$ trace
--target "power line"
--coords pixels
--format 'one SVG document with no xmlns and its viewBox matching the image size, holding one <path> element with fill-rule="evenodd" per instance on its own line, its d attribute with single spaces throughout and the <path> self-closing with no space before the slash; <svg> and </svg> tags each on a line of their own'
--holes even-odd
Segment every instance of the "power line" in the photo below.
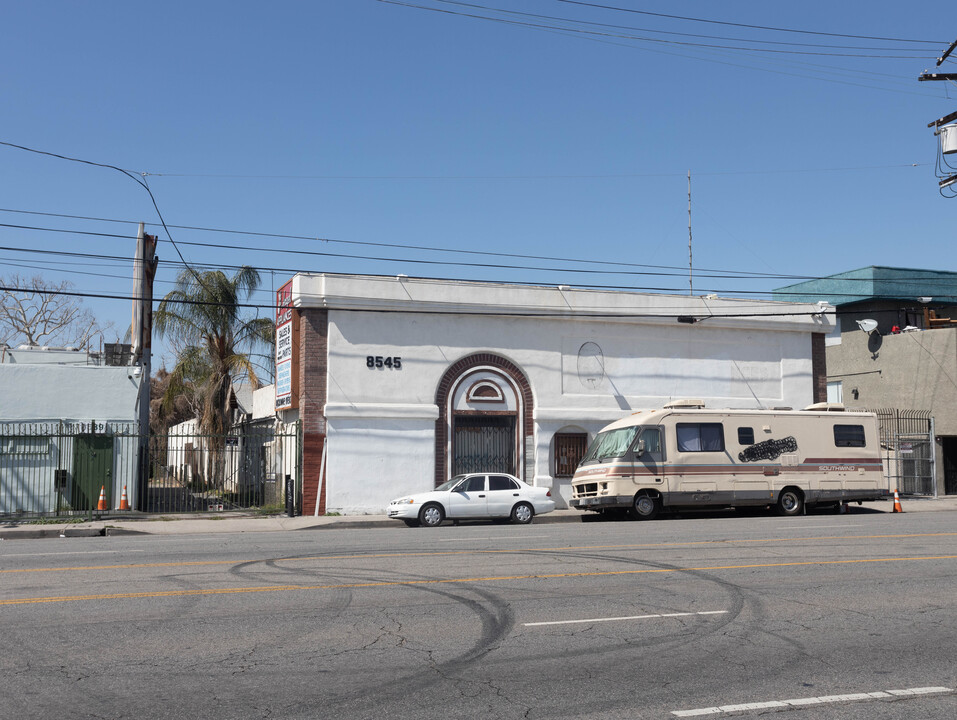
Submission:
<svg viewBox="0 0 957 720">
<path fill-rule="evenodd" d="M 22 150 L 28 152 L 71 162 L 114 170 L 128 177 L 145 189 L 150 198 L 151 202 L 173 248 L 186 268 L 194 277 L 200 286 L 209 291 L 200 275 L 193 270 L 182 254 L 172 236 L 159 208 L 155 197 L 146 180 L 145 176 L 139 178 L 132 172 L 114 165 L 77 158 L 8 142 L 0 141 L 0 145 Z"/>
<path fill-rule="evenodd" d="M 455 261 L 376 256 L 370 256 L 286 248 L 246 246 L 180 240 L 178 244 L 215 249 L 239 249 L 257 252 L 278 253 L 305 256 L 364 260 L 384 262 L 397 262 L 428 265 L 440 265 L 492 269 L 526 270 L 550 272 L 607 275 L 639 275 L 666 276 L 684 273 L 684 269 L 673 266 L 582 260 L 569 260 L 564 258 L 520 255 L 504 253 L 487 253 L 479 251 L 452 250 L 414 246 L 385 246 L 394 248 L 493 255 L 514 258 L 586 263 L 635 268 L 649 268 L 649 270 L 608 270 L 561 267 L 516 266 L 497 263 L 479 263 Z M 789 275 L 776 275 L 768 273 L 735 272 L 703 268 L 699 273 L 714 273 L 701 276 L 728 279 L 786 279 L 801 280 L 814 279 L 807 276 Z M 127 239 L 127 235 L 111 233 L 0 223 L 0 228 L 6 228 L 97 237 Z M 384 246 L 379 243 L 363 243 L 355 241 L 337 241 L 299 236 L 294 239 Z M 239 233 L 288 238 L 293 237 L 254 233 Z"/>
<path fill-rule="evenodd" d="M 433 0 L 440 3 L 478 9 L 505 14 L 564 22 L 573 24 L 643 32 L 649 32 L 667 35 L 717 40 L 787 46 L 828 48 L 837 49 L 882 50 L 900 51 L 902 48 L 859 46 L 861 45 L 840 45 L 817 43 L 808 43 L 781 41 L 689 33 L 590 21 L 572 18 L 525 12 L 454 0 Z M 927 49 L 909 48 L 907 50 L 924 53 Z M 858 36 L 839 36 L 857 39 Z M 752 27 L 741 24 L 741 27 Z"/>
<path fill-rule="evenodd" d="M 603 23 L 586 20 L 512 10 L 473 3 L 462 2 L 458 0 L 433 0 L 448 5 L 454 5 L 510 15 L 514 15 L 568 23 L 575 25 L 610 28 L 618 30 L 631 30 L 683 37 L 700 38 L 708 40 L 723 40 L 731 42 L 759 43 L 767 45 L 784 45 L 792 47 L 813 47 L 843 50 L 889 50 L 897 52 L 903 50 L 924 53 L 928 50 L 924 48 L 906 48 L 876 47 L 856 45 L 840 45 L 817 43 L 790 42 L 782 40 L 768 40 L 738 37 L 729 37 L 725 35 L 706 35 L 699 33 L 689 33 L 670 30 L 661 30 L 654 28 L 635 27 L 631 25 L 619 25 L 611 23 Z"/>
<path fill-rule="evenodd" d="M 930 58 L 931 54 L 914 54 L 880 55 L 857 53 L 840 53 L 809 51 L 743 47 L 645 37 L 606 32 L 515 20 L 426 6 L 400 0 L 378 0 L 378 2 L 427 11 L 436 12 L 510 25 L 585 35 L 608 37 L 652 43 L 711 49 L 735 50 L 740 52 L 841 57 L 852 57 L 872 59 L 909 59 Z M 902 50 L 898 52 L 919 52 Z"/>
<path fill-rule="evenodd" d="M 654 270 L 595 270 L 580 268 L 505 265 L 494 263 L 468 263 L 437 260 L 427 260 L 393 257 L 372 256 L 270 247 L 241 246 L 193 241 L 180 241 L 181 244 L 205 248 L 241 250 L 381 262 L 406 263 L 530 271 L 535 272 L 568 273 L 621 276 L 643 276 L 684 277 L 685 267 L 581 260 L 542 256 L 529 256 L 396 245 L 388 247 L 439 250 L 447 252 L 464 252 L 475 254 L 503 255 L 528 259 L 541 259 L 565 262 L 596 263 L 613 266 L 620 265 L 633 268 L 650 268 Z M 800 282 L 826 279 L 830 276 L 795 275 L 703 268 L 698 271 L 698 277 L 728 280 L 795 280 Z M 0 250 L 103 260 L 124 261 L 128 258 L 111 255 L 0 246 Z M 129 239 L 125 234 L 109 233 L 0 223 L 0 227 L 63 234 L 72 234 L 106 238 Z M 295 273 L 302 271 L 303 267 L 256 266 L 257 270 Z M 265 233 L 252 233 L 206 228 L 190 228 L 212 231 L 314 240 L 304 236 L 278 236 Z M 238 268 L 243 266 L 209 262 L 193 264 L 208 268 Z M 845 278 L 849 282 L 872 282 L 867 278 Z M 926 283 L 924 277 L 913 277 L 914 284 Z M 624 288 L 628 286 L 603 286 L 589 283 L 588 287 L 607 287 Z M 351 243 L 355 241 L 332 241 L 321 241 Z M 187 267 L 185 263 L 171 263 Z M 729 292 L 746 292 L 739 289 Z M 109 222 L 132 222 L 113 220 Z"/>
<path fill-rule="evenodd" d="M 555 0 L 561 3 L 608 10 L 694 22 L 713 24 L 771 31 L 846 38 L 898 42 L 913 42 L 940 45 L 947 43 L 940 41 L 848 34 L 820 31 L 814 31 L 792 28 L 786 28 L 753 24 L 748 24 L 685 16 L 667 14 L 588 2 L 581 0 Z"/>
<path fill-rule="evenodd" d="M 809 316 L 823 314 L 821 310 L 772 312 L 768 313 L 703 313 L 700 305 L 689 308 L 681 308 L 669 313 L 632 313 L 587 311 L 578 313 L 568 312 L 508 311 L 494 310 L 462 311 L 461 309 L 429 310 L 378 308 L 371 310 L 367 308 L 334 308 L 338 311 L 347 312 L 372 312 L 388 314 L 454 315 L 477 316 L 554 318 L 558 319 L 587 317 L 604 318 L 648 318 L 673 319 L 691 314 L 704 318 L 740 318 Z M 0 291 L 9 292 L 17 292 L 44 295 L 63 295 L 73 297 L 106 299 L 128 301 L 129 295 L 116 295 L 75 291 L 57 290 L 27 289 L 0 285 Z M 173 304 L 260 309 L 274 310 L 282 306 L 274 304 L 246 303 L 227 303 L 208 301 L 181 299 L 164 299 L 163 302 L 168 302 Z M 306 294 L 301 297 L 312 297 Z"/>
<path fill-rule="evenodd" d="M 575 290 L 618 291 L 676 294 L 683 293 L 683 288 L 672 287 L 620 285 L 587 283 L 574 285 Z M 0 251 L 9 251 L 45 255 L 74 257 L 97 260 L 126 261 L 121 257 L 81 252 L 14 248 L 0 246 Z M 492 281 L 453 277 L 411 278 L 414 279 L 434 280 L 461 286 L 468 286 L 484 283 L 491 283 L 503 285 L 543 287 L 541 281 L 510 281 L 498 280 Z M 725 289 L 711 287 L 700 289 L 701 294 L 720 294 L 727 298 L 738 296 L 763 296 L 772 295 L 772 291 L 760 290 Z M 862 293 L 848 292 L 819 292 L 795 291 L 786 294 L 835 300 L 841 298 L 858 298 Z M 321 273 L 307 268 L 253 267 L 259 272 L 283 272 L 292 275 L 299 273 Z M 207 264 L 197 263 L 194 267 L 227 270 L 236 270 L 249 265 L 215 264 Z M 915 294 L 921 291 L 925 278 L 897 278 L 897 282 L 913 282 Z M 379 276 L 364 274 L 365 278 L 378 279 L 390 282 L 394 282 L 394 276 Z M 868 283 L 872 281 L 867 278 L 845 278 L 841 281 Z M 257 292 L 267 293 L 267 289 L 261 288 Z M 167 265 L 181 265 L 175 261 Z M 110 274 L 103 277 L 117 277 Z M 698 277 L 711 277 L 704 275 Z"/>
</svg>

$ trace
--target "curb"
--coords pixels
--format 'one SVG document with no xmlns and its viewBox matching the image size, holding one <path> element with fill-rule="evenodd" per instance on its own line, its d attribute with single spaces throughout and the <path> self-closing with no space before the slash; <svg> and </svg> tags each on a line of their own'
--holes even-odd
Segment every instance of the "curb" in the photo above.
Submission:
<svg viewBox="0 0 957 720">
<path fill-rule="evenodd" d="M 333 529 L 404 528 L 400 522 L 383 516 L 324 516 L 320 517 L 243 515 L 231 516 L 221 514 L 166 518 L 171 524 L 161 522 L 156 516 L 122 514 L 118 515 L 101 516 L 88 525 L 51 523 L 39 526 L 10 522 L 0 525 L 0 540 L 93 537 L 106 537 L 232 533 L 322 531 Z M 940 511 L 957 511 L 957 495 L 940 498 L 904 498 L 904 514 Z M 540 525 L 563 523 L 589 523 L 606 521 L 597 515 L 569 509 L 535 517 L 533 524 Z M 860 507 L 851 504 L 849 511 L 853 514 L 888 514 L 892 512 L 892 503 L 879 501 Z M 679 512 L 673 515 L 674 519 L 727 516 L 723 511 L 702 509 Z M 214 530 L 202 520 L 219 520 Z M 482 521 L 463 521 L 463 525 L 473 525 Z M 160 531 L 164 526 L 169 531 Z"/>
</svg>

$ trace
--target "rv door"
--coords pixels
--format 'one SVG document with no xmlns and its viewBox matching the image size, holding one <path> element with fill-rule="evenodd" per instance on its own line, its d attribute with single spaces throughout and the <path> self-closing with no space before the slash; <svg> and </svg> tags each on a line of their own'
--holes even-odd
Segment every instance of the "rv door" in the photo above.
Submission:
<svg viewBox="0 0 957 720">
<path fill-rule="evenodd" d="M 657 427 L 645 427 L 635 445 L 633 468 L 633 477 L 636 485 L 647 486 L 656 486 L 663 491 L 664 477 L 663 439 L 661 429 Z"/>
</svg>

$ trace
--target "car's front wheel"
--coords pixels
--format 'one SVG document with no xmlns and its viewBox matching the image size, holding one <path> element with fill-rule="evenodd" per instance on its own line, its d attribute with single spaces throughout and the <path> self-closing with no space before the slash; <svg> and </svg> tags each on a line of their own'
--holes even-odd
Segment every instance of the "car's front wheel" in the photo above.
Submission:
<svg viewBox="0 0 957 720">
<path fill-rule="evenodd" d="M 513 507 L 511 514 L 511 521 L 518 524 L 530 524 L 534 516 L 534 509 L 530 504 L 522 502 Z"/>
<path fill-rule="evenodd" d="M 423 526 L 430 527 L 435 527 L 441 524 L 446 516 L 441 506 L 435 503 L 430 503 L 423 507 L 419 514 L 419 521 Z"/>
</svg>

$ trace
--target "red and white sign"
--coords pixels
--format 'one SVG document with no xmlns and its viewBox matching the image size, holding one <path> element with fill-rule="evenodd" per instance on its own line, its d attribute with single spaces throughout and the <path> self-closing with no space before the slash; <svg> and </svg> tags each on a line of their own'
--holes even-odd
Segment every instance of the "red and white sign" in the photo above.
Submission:
<svg viewBox="0 0 957 720">
<path fill-rule="evenodd" d="M 298 406 L 298 360 L 297 325 L 295 321 L 298 314 L 292 305 L 292 279 L 276 292 L 276 328 L 275 383 L 276 393 L 275 406 L 276 410 L 291 409 Z"/>
</svg>

